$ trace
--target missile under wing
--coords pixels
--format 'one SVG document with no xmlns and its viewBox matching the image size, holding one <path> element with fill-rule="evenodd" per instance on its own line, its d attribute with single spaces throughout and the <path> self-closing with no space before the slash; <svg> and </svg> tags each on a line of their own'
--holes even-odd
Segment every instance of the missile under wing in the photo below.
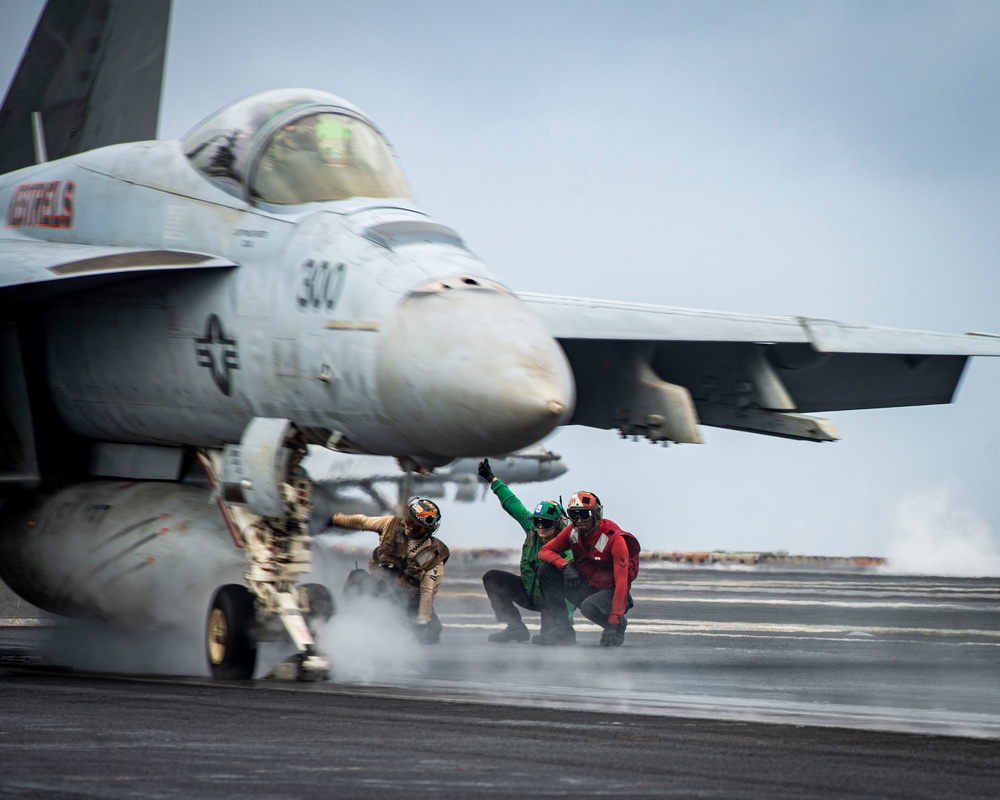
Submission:
<svg viewBox="0 0 1000 800">
<path fill-rule="evenodd" d="M 313 482 L 313 500 L 312 529 L 314 533 L 327 530 L 333 512 L 376 516 L 399 513 L 411 496 L 429 497 L 438 500 L 450 498 L 454 503 L 470 503 L 484 498 L 488 492 L 487 484 L 478 476 L 479 459 L 460 458 L 427 474 L 402 471 L 398 462 L 390 458 L 344 454 L 313 446 L 309 448 L 310 457 L 302 464 Z M 565 474 L 568 470 L 561 456 L 542 446 L 534 446 L 503 456 L 490 458 L 494 469 L 510 485 L 550 481 Z"/>
<path fill-rule="evenodd" d="M 970 355 L 1000 355 L 998 339 L 861 328 L 816 320 L 755 317 L 513 293 L 455 231 L 431 218 L 413 197 L 390 145 L 372 119 L 344 99 L 313 89 L 278 89 L 239 100 L 198 124 L 181 141 L 153 141 L 149 118 L 120 87 L 130 71 L 158 98 L 166 31 L 166 4 L 148 18 L 128 16 L 146 4 L 54 0 L 48 5 L 0 115 L 0 147 L 13 171 L 0 177 L 0 455 L 0 572 L 25 599 L 62 613 L 146 621 L 164 597 L 184 595 L 202 604 L 190 623 L 200 625 L 209 610 L 205 644 L 213 675 L 249 678 L 255 667 L 253 632 L 278 625 L 295 645 L 297 676 L 322 676 L 329 664 L 317 649 L 307 620 L 328 603 L 299 580 L 308 571 L 311 482 L 300 466 L 310 444 L 361 455 L 390 455 L 422 473 L 454 460 L 516 451 L 569 421 L 660 441 L 697 442 L 701 423 L 822 442 L 836 433 L 809 411 L 949 402 Z M 190 561 L 203 558 L 218 566 L 207 585 L 190 585 Z M 61 78 L 87 73 L 79 87 Z M 143 140 L 123 143 L 122 130 Z"/>
</svg>

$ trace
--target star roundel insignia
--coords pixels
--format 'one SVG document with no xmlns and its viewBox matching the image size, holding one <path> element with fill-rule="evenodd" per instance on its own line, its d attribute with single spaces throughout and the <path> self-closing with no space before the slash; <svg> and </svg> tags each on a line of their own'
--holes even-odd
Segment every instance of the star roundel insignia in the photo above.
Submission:
<svg viewBox="0 0 1000 800">
<path fill-rule="evenodd" d="M 239 369 L 238 346 L 236 340 L 226 336 L 220 319 L 215 313 L 207 316 L 203 338 L 195 338 L 197 365 L 209 369 L 216 385 L 224 395 L 231 396 L 232 388 L 230 371 Z"/>
</svg>

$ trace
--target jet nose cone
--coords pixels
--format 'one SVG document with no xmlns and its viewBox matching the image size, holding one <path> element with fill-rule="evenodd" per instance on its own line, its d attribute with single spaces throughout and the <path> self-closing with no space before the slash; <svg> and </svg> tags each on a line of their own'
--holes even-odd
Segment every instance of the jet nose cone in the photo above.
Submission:
<svg viewBox="0 0 1000 800">
<path fill-rule="evenodd" d="M 397 316 L 380 343 L 378 383 L 385 410 L 397 434 L 409 442 L 415 455 L 472 456 L 509 452 L 534 443 L 570 417 L 574 402 L 574 381 L 565 354 L 539 321 L 516 297 L 496 290 L 458 290 L 414 294 L 401 303 Z"/>
</svg>

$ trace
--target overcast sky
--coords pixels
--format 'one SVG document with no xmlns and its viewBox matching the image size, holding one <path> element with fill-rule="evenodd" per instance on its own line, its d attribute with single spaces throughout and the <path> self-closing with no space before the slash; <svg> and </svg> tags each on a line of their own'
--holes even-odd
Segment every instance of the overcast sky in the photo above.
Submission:
<svg viewBox="0 0 1000 800">
<path fill-rule="evenodd" d="M 205 2 L 174 1 L 160 136 L 175 139 L 223 105 L 263 89 L 301 85 L 337 93 L 367 111 L 395 145 L 413 190 L 430 215 L 455 228 L 511 288 L 730 311 L 826 317 L 848 322 L 953 332 L 1000 330 L 1000 4 L 993 2 L 488 2 Z M 556 484 L 522 488 L 525 503 L 586 487 L 602 496 L 607 513 L 651 549 L 746 549 L 834 555 L 922 553 L 939 565 L 954 559 L 1000 575 L 1000 360 L 973 360 L 955 405 L 831 414 L 844 441 L 818 445 L 704 428 L 705 445 L 664 448 L 619 441 L 614 431 L 565 430 L 547 442 L 569 463 L 570 473 Z M 519 532 L 493 504 L 464 507 L 446 503 L 442 538 L 454 545 L 518 544 Z M 42 3 L 2 0 L 0 76 L 8 83 Z"/>
</svg>

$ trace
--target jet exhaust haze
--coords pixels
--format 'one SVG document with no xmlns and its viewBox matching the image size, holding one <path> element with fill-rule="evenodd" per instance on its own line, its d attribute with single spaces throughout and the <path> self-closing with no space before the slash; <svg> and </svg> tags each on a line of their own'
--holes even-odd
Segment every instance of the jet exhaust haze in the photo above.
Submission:
<svg viewBox="0 0 1000 800">
<path fill-rule="evenodd" d="M 925 491 L 915 491 L 898 502 L 892 521 L 892 536 L 885 551 L 889 562 L 885 572 L 901 574 L 967 577 L 1000 577 L 1000 548 L 991 526 L 981 513 L 959 489 L 950 485 L 940 485 Z"/>
</svg>

